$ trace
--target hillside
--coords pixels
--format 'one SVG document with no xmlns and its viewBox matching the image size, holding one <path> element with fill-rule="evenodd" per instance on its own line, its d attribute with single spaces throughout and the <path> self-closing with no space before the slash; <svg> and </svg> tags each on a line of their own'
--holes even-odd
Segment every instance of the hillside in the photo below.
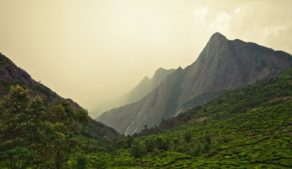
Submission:
<svg viewBox="0 0 292 169">
<path fill-rule="evenodd" d="M 33 94 L 39 96 L 48 104 L 53 104 L 64 101 L 68 102 L 74 109 L 79 110 L 84 110 L 79 105 L 70 99 L 65 99 L 63 98 L 47 87 L 39 82 L 34 81 L 29 74 L 17 66 L 7 57 L 0 53 L 0 99 L 2 99 L 4 95 L 6 95 L 11 87 L 12 86 L 19 85 L 27 89 Z M 85 127 L 84 134 L 91 137 L 103 138 L 106 137 L 110 138 L 118 134 L 112 129 L 100 123 L 95 121 L 88 117 L 89 119 L 88 126 Z"/>
<path fill-rule="evenodd" d="M 168 76 L 154 89 L 146 96 L 137 102 L 114 109 L 104 113 L 97 119 L 107 125 L 114 128 L 121 133 L 128 135 L 138 133 L 147 126 L 152 127 L 159 124 L 164 119 L 168 119 L 176 116 L 181 113 L 185 112 L 191 108 L 205 103 L 221 95 L 226 91 L 238 88 L 252 84 L 258 81 L 274 75 L 292 65 L 292 56 L 282 51 L 278 51 L 258 45 L 254 43 L 245 42 L 240 40 L 229 40 L 220 33 L 215 33 L 210 39 L 206 46 L 201 53 L 196 61 L 185 69 L 179 68 Z"/>
<path fill-rule="evenodd" d="M 47 87 L 32 79 L 30 75 L 16 65 L 4 55 L 0 54 L 0 168 L 7 169 L 55 168 L 59 169 L 70 166 L 70 168 L 78 166 L 78 161 L 81 157 L 80 153 L 94 151 L 107 151 L 111 146 L 111 140 L 120 135 L 113 129 L 93 120 L 88 116 L 88 112 L 81 107 L 76 103 L 70 99 L 65 99 L 54 92 Z"/>
<path fill-rule="evenodd" d="M 128 137 L 116 142 L 117 149 L 111 153 L 97 153 L 88 155 L 88 160 L 91 167 L 108 168 L 217 168 L 292 168 L 292 162 L 291 142 L 292 118 L 292 70 L 291 68 L 281 73 L 277 76 L 261 81 L 247 87 L 230 91 L 217 99 L 189 111 L 161 124 L 159 127 L 143 132 L 144 134 L 137 137 Z"/>
</svg>

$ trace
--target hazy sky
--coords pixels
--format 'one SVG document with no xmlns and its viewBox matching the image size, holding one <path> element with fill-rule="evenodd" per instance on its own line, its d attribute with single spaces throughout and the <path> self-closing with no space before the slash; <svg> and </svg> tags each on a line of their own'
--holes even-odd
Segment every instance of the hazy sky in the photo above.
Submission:
<svg viewBox="0 0 292 169">
<path fill-rule="evenodd" d="M 64 97 L 73 99 L 86 108 L 91 110 L 105 101 L 124 94 L 135 85 L 146 75 L 152 76 L 153 72 L 159 67 L 170 68 L 184 67 L 193 63 L 213 32 L 221 32 L 231 39 L 238 38 L 248 41 L 253 41 L 260 44 L 292 53 L 292 0 L 170 0 L 0 0 L 0 52 L 6 55 L 19 66 L 31 74 L 33 78 L 43 83 Z"/>
</svg>

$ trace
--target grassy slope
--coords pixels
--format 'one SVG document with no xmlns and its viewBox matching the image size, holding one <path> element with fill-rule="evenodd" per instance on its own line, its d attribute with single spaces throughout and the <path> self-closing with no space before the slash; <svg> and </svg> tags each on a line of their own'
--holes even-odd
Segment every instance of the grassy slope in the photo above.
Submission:
<svg viewBox="0 0 292 169">
<path fill-rule="evenodd" d="M 91 167 L 108 168 L 292 168 L 292 69 L 289 69 L 278 76 L 264 82 L 238 90 L 229 92 L 222 97 L 182 115 L 170 121 L 171 124 L 178 124 L 175 128 L 152 134 L 136 137 L 133 141 L 143 144 L 148 140 L 158 138 L 162 138 L 168 141 L 169 147 L 167 151 L 159 150 L 148 151 L 148 153 L 139 158 L 133 158 L 130 154 L 130 149 L 125 149 L 121 148 L 112 153 L 93 153 L 88 155 Z"/>
</svg>

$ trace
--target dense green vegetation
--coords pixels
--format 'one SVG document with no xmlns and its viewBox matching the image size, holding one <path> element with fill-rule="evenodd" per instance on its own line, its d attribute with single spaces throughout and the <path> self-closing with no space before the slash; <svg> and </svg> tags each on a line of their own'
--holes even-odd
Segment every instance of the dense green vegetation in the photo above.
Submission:
<svg viewBox="0 0 292 169">
<path fill-rule="evenodd" d="M 78 166 L 83 165 L 80 155 L 82 149 L 85 144 L 91 143 L 95 147 L 95 151 L 103 150 L 106 149 L 107 143 L 106 139 L 101 139 L 86 137 L 84 135 L 88 129 L 89 118 L 85 110 L 73 108 L 70 102 L 63 100 L 58 103 L 48 105 L 44 103 L 40 97 L 31 93 L 27 90 L 20 86 L 16 85 L 11 87 L 10 92 L 0 101 L 0 120 L 0 168 L 20 169 L 33 168 L 54 168 L 59 169 L 74 165 Z"/>
<path fill-rule="evenodd" d="M 0 168 L 18 169 L 23 168 L 53 168 L 57 169 L 70 168 L 83 169 L 88 168 L 92 169 L 115 168 L 119 169 L 126 168 L 140 169 L 145 168 L 277 168 L 292 168 L 292 68 L 277 76 L 244 88 L 228 92 L 219 98 L 204 105 L 195 108 L 175 118 L 163 121 L 160 126 L 144 131 L 140 135 L 132 136 L 122 136 L 118 138 L 104 139 L 89 136 L 82 134 L 89 122 L 85 111 L 73 109 L 65 102 L 49 105 L 44 104 L 39 97 L 31 95 L 28 91 L 18 86 L 12 87 L 9 93 L 1 100 L 0 145 Z"/>
</svg>

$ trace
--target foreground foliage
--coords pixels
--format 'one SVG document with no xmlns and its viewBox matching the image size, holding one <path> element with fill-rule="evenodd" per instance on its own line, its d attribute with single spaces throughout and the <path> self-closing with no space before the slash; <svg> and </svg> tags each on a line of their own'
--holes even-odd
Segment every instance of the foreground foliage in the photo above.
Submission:
<svg viewBox="0 0 292 169">
<path fill-rule="evenodd" d="M 73 152 L 76 147 L 77 142 L 76 137 L 80 132 L 83 124 L 87 123 L 87 113 L 84 111 L 78 111 L 73 109 L 68 103 L 64 102 L 48 106 L 44 104 L 44 103 L 40 97 L 30 95 L 28 91 L 18 85 L 11 88 L 9 94 L 5 96 L 1 102 L 1 106 L 0 141 L 0 164 L 1 168 L 21 169 L 30 168 L 55 168 L 59 169 L 63 167 L 70 156 L 70 153 Z"/>
</svg>

